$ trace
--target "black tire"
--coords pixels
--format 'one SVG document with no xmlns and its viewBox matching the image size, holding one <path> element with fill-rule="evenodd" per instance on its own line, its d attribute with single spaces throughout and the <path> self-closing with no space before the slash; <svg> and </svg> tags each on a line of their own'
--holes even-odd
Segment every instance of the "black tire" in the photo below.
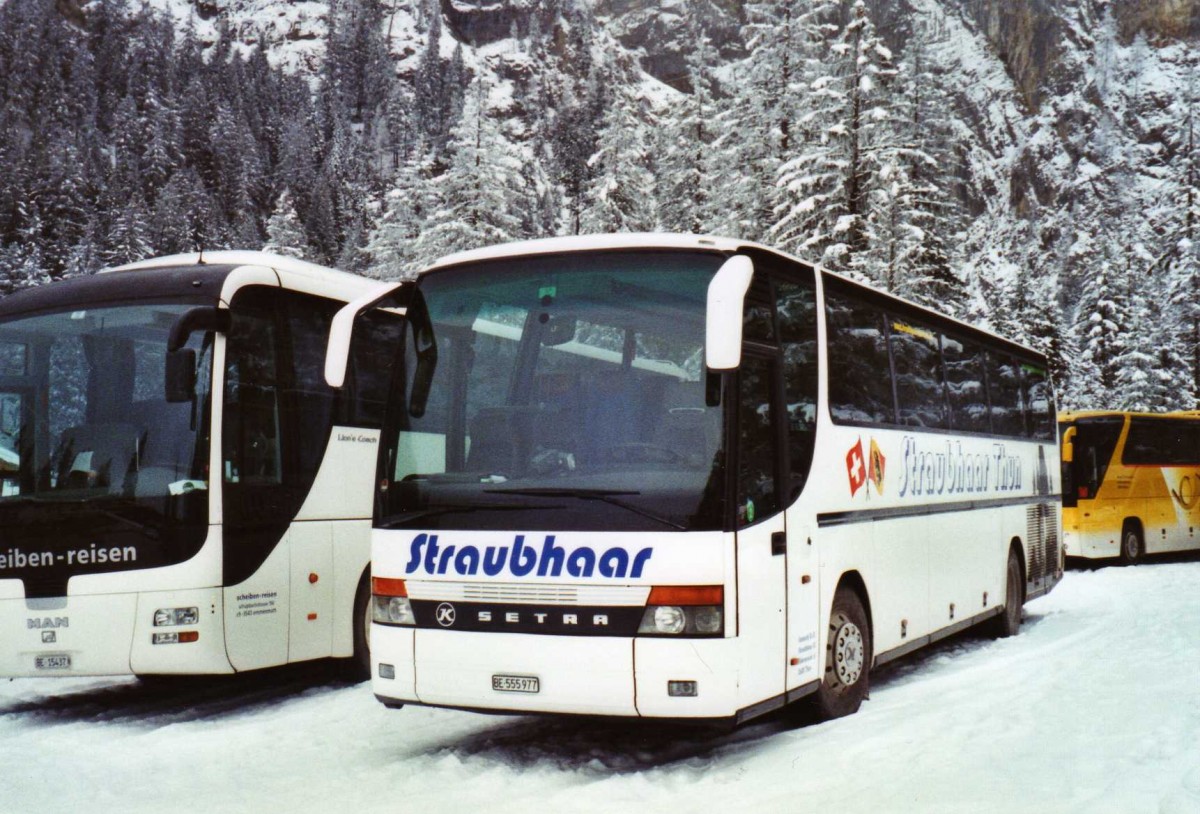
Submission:
<svg viewBox="0 0 1200 814">
<path fill-rule="evenodd" d="M 1119 559 L 1123 565 L 1136 565 L 1141 561 L 1144 555 L 1144 541 L 1140 525 L 1133 521 L 1126 521 L 1122 530 Z"/>
<path fill-rule="evenodd" d="M 344 661 L 346 678 L 357 681 L 363 681 L 370 678 L 370 651 L 369 647 L 370 627 L 370 602 L 371 596 L 369 570 L 363 576 L 357 589 L 353 609 L 353 655 Z"/>
<path fill-rule="evenodd" d="M 992 626 L 993 635 L 998 638 L 1007 638 L 1018 634 L 1022 622 L 1024 597 L 1024 579 L 1021 558 L 1016 548 L 1010 548 L 1006 569 L 1005 603 L 1001 614 L 994 619 Z"/>
<path fill-rule="evenodd" d="M 825 675 L 812 699 L 815 716 L 820 720 L 827 720 L 853 714 L 868 695 L 870 668 L 873 656 L 871 636 L 868 620 L 860 597 L 853 590 L 843 587 L 836 592 L 831 609 L 827 638 Z"/>
</svg>

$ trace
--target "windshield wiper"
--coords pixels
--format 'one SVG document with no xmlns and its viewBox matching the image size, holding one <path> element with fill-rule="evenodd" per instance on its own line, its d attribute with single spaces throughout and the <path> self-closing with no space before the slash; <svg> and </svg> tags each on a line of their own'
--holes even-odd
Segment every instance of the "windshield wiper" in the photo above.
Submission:
<svg viewBox="0 0 1200 814">
<path fill-rule="evenodd" d="M 572 488 L 553 487 L 539 488 L 503 488 L 482 490 L 487 493 L 556 497 L 572 497 L 584 500 L 595 500 L 615 506 L 679 530 L 687 530 L 686 526 L 666 517 L 621 499 L 622 497 L 640 495 L 641 491 L 631 490 Z"/>
<path fill-rule="evenodd" d="M 564 508 L 560 505 L 548 504 L 533 505 L 509 503 L 458 503 L 456 504 L 440 504 L 426 508 L 418 509 L 392 516 L 380 521 L 374 528 L 387 529 L 392 529 L 416 519 L 422 517 L 453 513 L 468 513 L 476 511 L 544 509 L 555 509 Z"/>
</svg>

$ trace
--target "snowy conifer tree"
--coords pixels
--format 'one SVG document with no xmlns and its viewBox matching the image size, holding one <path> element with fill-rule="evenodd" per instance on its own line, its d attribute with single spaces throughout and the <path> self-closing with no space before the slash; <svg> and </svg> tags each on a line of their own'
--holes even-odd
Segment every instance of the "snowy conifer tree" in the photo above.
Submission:
<svg viewBox="0 0 1200 814">
<path fill-rule="evenodd" d="M 279 197 L 274 212 L 266 223 L 267 241 L 263 247 L 265 251 L 288 257 L 303 258 L 307 255 L 307 240 L 289 190 L 286 187 Z"/>
<path fill-rule="evenodd" d="M 526 195 L 521 178 L 521 157 L 501 131 L 499 124 L 487 109 L 486 88 L 483 79 L 476 79 L 469 90 L 461 119 L 453 130 L 447 148 L 450 163 L 447 172 L 432 183 L 433 208 L 424 220 L 416 246 L 419 262 L 423 263 L 452 252 L 521 238 L 521 214 L 514 204 L 523 201 Z"/>
<path fill-rule="evenodd" d="M 855 0 L 851 5 L 814 3 L 813 13 L 827 35 L 813 43 L 815 49 L 806 64 L 810 110 L 799 122 L 808 137 L 796 146 L 796 152 L 780 168 L 777 181 L 784 193 L 772 231 L 772 239 L 786 249 L 810 257 L 836 269 L 857 270 L 866 277 L 874 277 L 873 270 L 861 266 L 859 256 L 870 247 L 872 193 L 880 183 L 880 154 L 874 147 L 891 133 L 886 129 L 891 115 L 887 107 L 886 84 L 892 74 L 891 55 L 879 37 L 862 0 Z"/>
<path fill-rule="evenodd" d="M 654 180 L 650 167 L 648 139 L 640 100 L 629 83 L 620 83 L 617 87 L 601 122 L 596 151 L 589 160 L 592 176 L 585 193 L 585 207 L 582 217 L 582 231 L 595 233 L 652 231 L 655 224 L 653 200 Z"/>
<path fill-rule="evenodd" d="M 717 154 L 711 147 L 715 139 L 718 110 L 714 88 L 713 67 L 716 62 L 716 53 L 708 34 L 704 31 L 697 4 L 688 4 L 685 19 L 689 39 L 695 46 L 686 56 L 686 61 L 690 90 L 678 104 L 672 106 L 662 129 L 664 140 L 658 164 L 658 209 L 660 225 L 667 231 L 694 233 L 710 232 L 715 219 L 713 189 Z"/>
</svg>

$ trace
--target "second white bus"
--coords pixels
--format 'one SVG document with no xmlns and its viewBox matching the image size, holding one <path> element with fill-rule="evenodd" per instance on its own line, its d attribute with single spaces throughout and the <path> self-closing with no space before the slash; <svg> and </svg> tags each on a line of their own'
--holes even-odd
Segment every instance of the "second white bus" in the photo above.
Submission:
<svg viewBox="0 0 1200 814">
<path fill-rule="evenodd" d="M 0 304 L 0 676 L 218 674 L 337 656 L 366 676 L 370 512 L 389 362 L 400 331 L 396 319 L 377 311 L 350 355 L 351 386 L 338 392 L 323 377 L 327 335 L 335 312 L 379 283 L 293 259 L 249 252 L 218 252 L 158 259 L 22 292 Z"/>
<path fill-rule="evenodd" d="M 382 440 L 372 547 L 374 693 L 386 705 L 422 704 L 479 710 L 742 721 L 810 695 L 823 718 L 852 713 L 867 693 L 872 668 L 976 623 L 989 622 L 1001 636 L 1017 632 L 1025 602 L 1050 590 L 1061 577 L 1054 404 L 1043 357 L 1026 348 L 755 244 L 694 236 L 618 235 L 528 242 L 451 256 L 391 292 L 381 303 L 406 307 L 412 327 L 397 363 Z M 349 305 L 335 325 L 330 358 L 335 367 L 351 314 L 372 312 L 367 300 Z"/>
</svg>

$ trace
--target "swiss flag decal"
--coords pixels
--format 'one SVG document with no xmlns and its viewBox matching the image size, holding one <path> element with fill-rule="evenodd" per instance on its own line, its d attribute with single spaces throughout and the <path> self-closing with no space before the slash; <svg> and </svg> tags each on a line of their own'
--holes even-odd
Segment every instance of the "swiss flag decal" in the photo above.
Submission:
<svg viewBox="0 0 1200 814">
<path fill-rule="evenodd" d="M 862 444 L 861 437 L 846 455 L 846 464 L 852 498 L 856 493 L 866 483 L 868 472 Z"/>
</svg>

